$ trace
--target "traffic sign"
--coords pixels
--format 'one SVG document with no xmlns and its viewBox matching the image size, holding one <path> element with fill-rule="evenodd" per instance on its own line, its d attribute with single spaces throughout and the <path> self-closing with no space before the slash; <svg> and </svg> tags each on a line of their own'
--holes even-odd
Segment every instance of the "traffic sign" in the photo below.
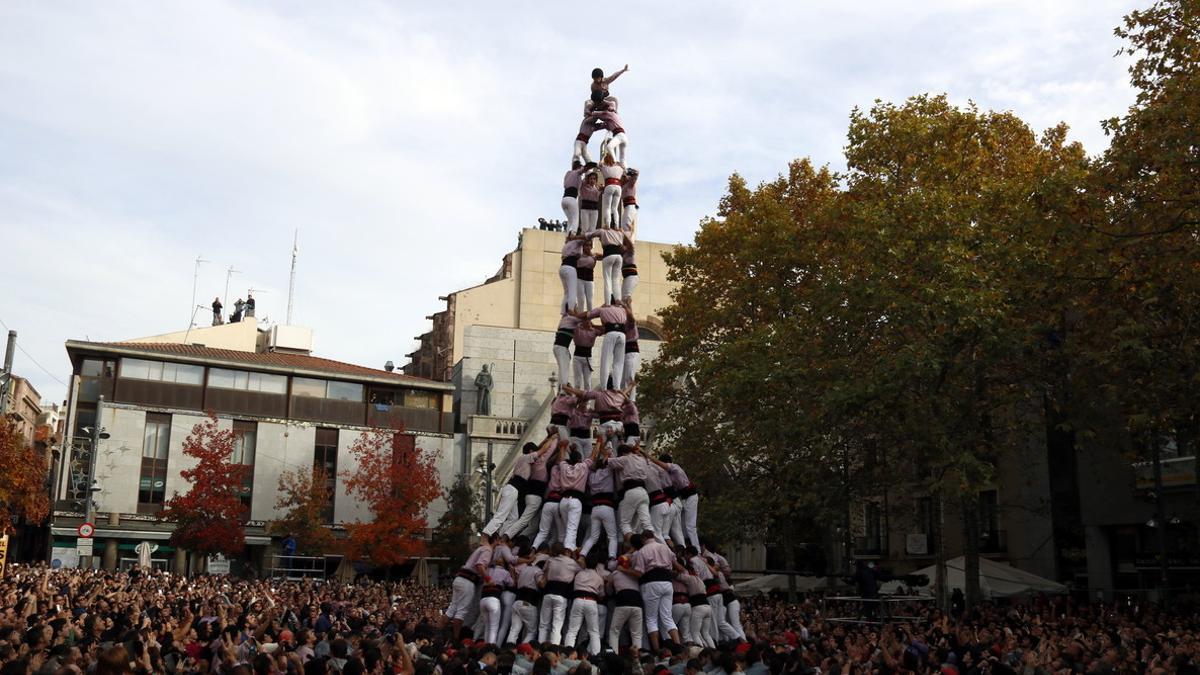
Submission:
<svg viewBox="0 0 1200 675">
<path fill-rule="evenodd" d="M 95 531 L 95 526 L 89 522 L 84 522 L 79 526 L 77 531 L 80 538 L 91 538 Z"/>
</svg>

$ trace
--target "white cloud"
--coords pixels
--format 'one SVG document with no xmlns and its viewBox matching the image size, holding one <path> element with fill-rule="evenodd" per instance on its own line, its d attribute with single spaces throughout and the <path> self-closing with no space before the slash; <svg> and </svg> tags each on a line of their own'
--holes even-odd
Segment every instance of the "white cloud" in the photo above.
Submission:
<svg viewBox="0 0 1200 675">
<path fill-rule="evenodd" d="M 933 90 L 986 108 L 1011 109 L 1040 130 L 1065 119 L 1091 152 L 1103 148 L 1098 120 L 1121 112 L 1131 99 L 1111 29 L 1132 6 L 1128 1 L 942 0 L 915 4 L 870 2 L 835 7 L 793 2 L 715 2 L 649 3 L 586 16 L 577 4 L 287 3 L 10 2 L 0 5 L 0 225 L 8 258 L 0 318 L 20 331 L 23 346 L 64 380 L 69 372 L 61 342 L 69 338 L 118 339 L 182 328 L 191 295 L 193 260 L 200 253 L 213 262 L 201 268 L 200 301 L 223 291 L 227 264 L 243 271 L 231 282 L 231 297 L 259 287 L 260 314 L 283 318 L 292 230 L 302 232 L 296 319 L 315 328 L 319 354 L 371 365 L 403 360 L 443 293 L 483 281 L 515 242 L 518 228 L 558 214 L 559 187 L 592 66 L 613 69 L 628 61 L 634 69 L 614 85 L 632 142 L 631 158 L 642 171 L 642 233 L 662 241 L 688 241 L 701 216 L 713 212 L 731 171 L 755 181 L 771 178 L 799 155 L 838 165 L 850 108 Z M 62 398 L 64 390 L 18 355 L 17 367 L 50 398 Z"/>
</svg>

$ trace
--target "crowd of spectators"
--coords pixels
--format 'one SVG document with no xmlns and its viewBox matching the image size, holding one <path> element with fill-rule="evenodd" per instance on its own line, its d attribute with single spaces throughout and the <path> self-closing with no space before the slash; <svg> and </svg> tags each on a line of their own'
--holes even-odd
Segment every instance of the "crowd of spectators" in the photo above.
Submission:
<svg viewBox="0 0 1200 675">
<path fill-rule="evenodd" d="M 1064 597 L 977 606 L 951 618 L 926 602 L 897 607 L 892 622 L 866 622 L 855 605 L 829 605 L 814 596 L 792 604 L 777 595 L 744 599 L 746 642 L 723 644 L 712 650 L 672 644 L 659 653 L 619 654 L 608 651 L 590 659 L 573 648 L 531 645 L 488 645 L 468 639 L 454 643 L 437 627 L 449 594 L 446 588 L 419 586 L 410 582 L 258 581 L 212 576 L 188 578 L 155 571 L 105 572 L 10 566 L 0 583 L 0 675 L 158 674 L 286 675 L 468 675 L 482 671 L 504 675 L 730 675 L 739 671 L 752 675 L 852 673 L 908 673 L 1056 675 L 1060 673 L 1195 673 L 1200 662 L 1199 616 L 1189 609 L 1162 610 L 1151 604 L 1081 604 Z"/>
</svg>

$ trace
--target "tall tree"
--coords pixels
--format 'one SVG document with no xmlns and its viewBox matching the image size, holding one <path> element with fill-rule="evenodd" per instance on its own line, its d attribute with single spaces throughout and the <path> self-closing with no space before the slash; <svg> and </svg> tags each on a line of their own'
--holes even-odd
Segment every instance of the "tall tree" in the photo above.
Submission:
<svg viewBox="0 0 1200 675">
<path fill-rule="evenodd" d="M 433 549 L 438 555 L 446 557 L 453 561 L 465 560 L 471 553 L 471 537 L 476 534 L 481 526 L 479 513 L 481 500 L 470 485 L 468 474 L 460 474 L 446 494 L 446 510 L 439 519 L 433 534 Z"/>
<path fill-rule="evenodd" d="M 304 467 L 282 472 L 279 477 L 276 510 L 285 512 L 283 517 L 270 523 L 267 530 L 271 535 L 294 538 L 297 546 L 296 551 L 299 555 L 316 556 L 333 552 L 337 544 L 336 538 L 327 524 L 325 515 L 333 496 L 329 493 L 327 477 L 323 467 L 312 468 Z"/>
<path fill-rule="evenodd" d="M 186 494 L 175 494 L 165 503 L 158 519 L 175 523 L 170 541 L 173 546 L 185 548 L 202 555 L 221 554 L 234 557 L 243 551 L 245 544 L 244 525 L 249 511 L 240 498 L 245 475 L 252 467 L 231 462 L 236 440 L 233 431 L 219 429 L 216 416 L 210 412 L 208 420 L 195 425 L 183 444 L 184 455 L 197 459 L 195 466 L 180 473 L 190 486 Z"/>
<path fill-rule="evenodd" d="M 426 513 L 429 503 L 441 494 L 436 452 L 420 449 L 415 442 L 415 438 L 399 430 L 377 428 L 362 433 L 349 450 L 356 460 L 356 469 L 341 473 L 348 492 L 368 507 L 372 521 L 346 523 L 348 534 L 348 555 L 353 559 L 368 560 L 376 565 L 387 567 L 401 563 L 425 550 Z"/>
<path fill-rule="evenodd" d="M 31 523 L 43 523 L 49 512 L 49 502 L 46 487 L 47 462 L 16 428 L 14 423 L 6 418 L 0 418 L 0 466 L 6 467 L 0 474 L 0 534 L 11 533 L 14 519 L 22 518 Z"/>
</svg>

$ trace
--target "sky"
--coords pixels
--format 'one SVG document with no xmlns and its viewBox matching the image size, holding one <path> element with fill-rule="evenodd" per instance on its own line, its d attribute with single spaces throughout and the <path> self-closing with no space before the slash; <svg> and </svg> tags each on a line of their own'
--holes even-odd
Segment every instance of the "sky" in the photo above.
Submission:
<svg viewBox="0 0 1200 675">
<path fill-rule="evenodd" d="M 71 369 L 63 344 L 68 339 L 111 341 L 185 329 L 191 317 L 194 279 L 198 305 L 224 294 L 228 267 L 233 267 L 227 304 L 254 288 L 259 317 L 284 322 L 293 234 L 300 232 L 294 322 L 314 328 L 314 354 L 369 366 L 402 365 L 446 293 L 480 283 L 498 269 L 501 258 L 538 217 L 560 218 L 561 187 L 593 67 L 631 69 L 612 85 L 629 139 L 629 160 L 639 171 L 639 236 L 654 241 L 690 243 L 702 218 L 713 213 L 731 172 L 755 182 L 772 179 L 799 156 L 840 170 L 850 110 L 923 93 L 946 93 L 956 103 L 1014 112 L 1039 131 L 1063 121 L 1092 154 L 1107 147 L 1099 120 L 1121 114 L 1134 100 L 1113 27 L 1144 2 L 1105 0 L 926 0 L 919 2 L 694 1 L 626 4 L 584 15 L 578 3 L 504 2 L 54 2 L 6 0 L 0 8 L 0 320 L 19 333 L 14 372 L 30 379 L 47 401 L 63 401 Z"/>
</svg>

